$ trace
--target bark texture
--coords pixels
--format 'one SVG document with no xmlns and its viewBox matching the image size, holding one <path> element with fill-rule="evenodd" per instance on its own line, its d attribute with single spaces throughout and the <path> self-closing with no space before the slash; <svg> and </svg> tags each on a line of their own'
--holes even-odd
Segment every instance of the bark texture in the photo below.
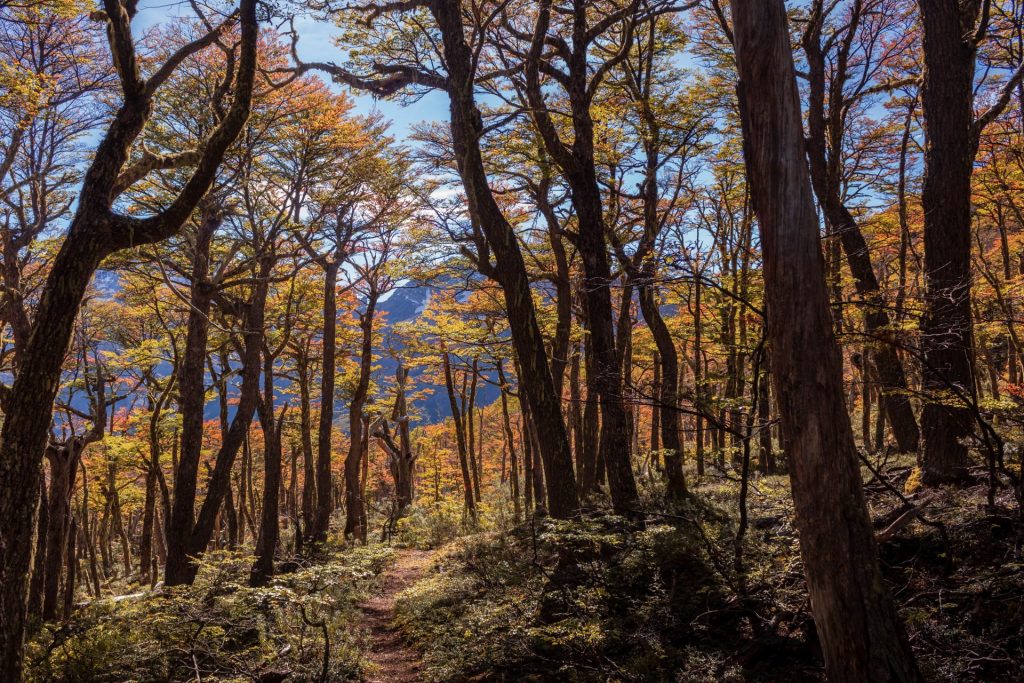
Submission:
<svg viewBox="0 0 1024 683">
<path fill-rule="evenodd" d="M 828 677 L 834 682 L 922 681 L 905 634 L 880 573 L 872 527 L 864 499 L 852 430 L 844 404 L 839 349 L 833 332 L 818 226 L 804 153 L 800 106 L 783 0 L 732 0 L 735 42 L 740 78 L 739 92 L 747 165 L 763 246 L 769 341 L 772 355 L 772 375 L 786 441 L 802 556 L 816 626 L 822 643 Z"/>
</svg>

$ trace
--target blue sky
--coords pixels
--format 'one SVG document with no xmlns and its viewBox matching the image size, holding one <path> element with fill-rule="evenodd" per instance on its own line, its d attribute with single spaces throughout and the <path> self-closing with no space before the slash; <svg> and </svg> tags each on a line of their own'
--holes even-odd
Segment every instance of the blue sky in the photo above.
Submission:
<svg viewBox="0 0 1024 683">
<path fill-rule="evenodd" d="M 447 115 L 447 100 L 443 93 L 432 92 L 413 105 L 403 106 L 391 101 L 376 101 L 368 95 L 350 91 L 356 104 L 357 112 L 361 114 L 379 112 L 392 123 L 391 132 L 401 142 L 406 138 L 416 124 L 426 121 L 444 120 Z M 317 21 L 310 16 L 296 18 L 296 27 L 300 33 L 299 54 L 304 61 L 341 61 L 342 55 L 332 41 L 336 30 L 329 22 Z M 189 4 L 181 0 L 142 0 L 139 4 L 139 10 L 132 27 L 138 36 L 154 25 L 172 20 L 188 19 L 194 16 Z"/>
</svg>

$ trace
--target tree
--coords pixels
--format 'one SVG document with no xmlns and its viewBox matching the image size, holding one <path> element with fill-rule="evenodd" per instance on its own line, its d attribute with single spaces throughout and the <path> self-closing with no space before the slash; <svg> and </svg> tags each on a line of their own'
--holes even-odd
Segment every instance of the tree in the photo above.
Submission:
<svg viewBox="0 0 1024 683">
<path fill-rule="evenodd" d="M 634 239 L 628 232 L 625 240 L 614 229 L 609 231 L 618 259 L 638 289 L 639 306 L 657 348 L 654 358 L 656 387 L 651 398 L 655 411 L 652 415 L 652 440 L 664 449 L 664 467 L 670 496 L 681 497 L 686 494 L 678 405 L 680 366 L 676 345 L 663 314 L 658 287 L 660 251 L 659 240 L 663 242 L 667 227 L 685 210 L 692 192 L 690 162 L 701 150 L 710 127 L 706 114 L 694 110 L 686 92 L 675 92 L 678 79 L 685 76 L 670 63 L 679 48 L 679 37 L 674 35 L 669 19 L 651 19 L 638 31 L 629 55 L 620 65 L 611 85 L 630 106 L 625 109 L 624 124 L 636 140 L 635 162 L 628 158 L 619 162 L 623 178 L 635 167 L 643 179 L 635 198 L 620 188 L 624 203 L 640 202 L 632 211 L 640 215 L 626 219 L 635 221 L 642 230 L 631 253 L 627 253 L 623 241 Z"/>
<path fill-rule="evenodd" d="M 559 167 L 571 189 L 577 224 L 576 246 L 581 256 L 584 272 L 583 295 L 586 307 L 587 328 L 594 355 L 593 382 L 601 411 L 601 427 L 598 459 L 607 469 L 610 491 L 616 512 L 636 517 L 637 493 L 630 458 L 626 415 L 622 393 L 622 358 L 616 349 L 613 327 L 610 287 L 612 279 L 605 234 L 604 210 L 594 156 L 594 122 L 591 108 L 598 89 L 607 73 L 625 59 L 632 44 L 636 24 L 642 21 L 637 2 L 590 23 L 587 13 L 593 10 L 590 0 L 578 0 L 572 4 L 571 23 L 552 27 L 550 2 L 540 2 L 525 56 L 526 92 L 535 126 L 548 152 Z M 542 60 L 545 74 L 565 90 L 571 114 L 572 143 L 566 143 L 560 134 L 545 96 L 540 77 Z M 616 40 L 608 35 L 614 29 L 620 35 L 613 46 L 600 44 Z M 565 72 L 561 70 L 557 63 L 564 63 Z M 599 60 L 596 69 L 590 62 Z M 548 44 L 556 46 L 545 51 Z"/>
<path fill-rule="evenodd" d="M 11 403 L 0 434 L 0 613 L 5 620 L 0 625 L 0 677 L 13 681 L 20 680 L 22 671 L 22 645 L 25 623 L 25 586 L 31 558 L 36 503 L 39 497 L 40 472 L 57 384 L 78 308 L 91 277 L 104 257 L 122 249 L 163 239 L 178 231 L 211 185 L 221 159 L 242 128 L 247 117 L 255 73 L 258 34 L 255 0 L 242 0 L 239 11 L 199 39 L 181 47 L 146 79 L 141 74 L 130 25 L 137 6 L 117 0 L 105 0 L 103 19 L 107 22 L 111 53 L 121 86 L 121 101 L 85 175 L 74 216 L 41 296 L 19 373 L 11 389 Z M 139 164 L 125 169 L 133 142 L 143 130 L 160 87 L 184 59 L 219 40 L 237 20 L 241 33 L 231 106 L 217 127 L 189 159 L 195 168 L 183 190 L 166 208 L 149 217 L 126 216 L 113 210 L 118 188 L 147 171 L 183 162 L 179 159 L 145 157 Z"/>
<path fill-rule="evenodd" d="M 922 681 L 901 623 L 880 574 L 871 523 L 864 498 L 852 430 L 843 400 L 839 351 L 834 337 L 810 180 L 805 162 L 800 107 L 783 0 L 731 0 L 746 160 L 755 210 L 760 222 L 773 376 L 786 441 L 801 548 L 809 594 L 829 678 L 833 681 Z"/>
<path fill-rule="evenodd" d="M 380 297 L 391 291 L 395 282 L 391 274 L 395 234 L 405 218 L 406 204 L 402 201 L 405 164 L 397 163 L 390 178 L 381 178 L 374 188 L 371 234 L 367 235 L 353 264 L 360 286 L 358 290 L 363 303 L 363 311 L 357 314 L 361 336 L 359 348 L 359 369 L 349 406 L 349 424 L 350 446 L 345 462 L 345 499 L 346 519 L 344 535 L 366 543 L 367 526 L 363 488 L 360 482 L 360 470 L 365 464 L 364 442 L 368 442 L 371 431 L 364 415 L 371 378 L 373 362 L 374 323 Z"/>
<path fill-rule="evenodd" d="M 542 455 L 549 485 L 549 510 L 555 517 L 570 517 L 578 510 L 579 502 L 568 439 L 537 318 L 528 275 L 515 232 L 492 193 L 483 161 L 480 143 L 484 130 L 480 112 L 475 101 L 476 66 L 479 53 L 467 43 L 460 4 L 452 0 L 431 0 L 387 7 L 369 4 L 362 8 L 371 20 L 386 11 L 413 12 L 425 7 L 431 17 L 431 28 L 440 34 L 439 54 L 434 55 L 444 61 L 448 73 L 442 77 L 433 67 L 417 60 L 392 67 L 378 60 L 381 68 L 370 67 L 370 75 L 360 76 L 333 64 L 299 63 L 294 72 L 301 73 L 316 68 L 330 74 L 338 81 L 380 96 L 391 96 L 405 88 L 420 87 L 437 88 L 446 92 L 449 98 L 451 139 L 457 169 L 466 193 L 467 210 L 476 248 L 475 263 L 480 273 L 501 283 L 513 341 L 521 364 L 523 390 L 546 437 L 542 445 Z M 419 45 L 409 48 L 413 55 L 419 54 Z M 361 32 L 372 39 L 374 34 Z"/>
<path fill-rule="evenodd" d="M 968 464 L 967 441 L 974 432 L 974 419 L 970 406 L 975 393 L 974 348 L 971 305 L 971 179 L 981 133 L 1006 107 L 1015 88 L 1024 76 L 1024 60 L 1016 67 L 989 108 L 976 117 L 974 110 L 977 49 L 989 30 L 990 2 L 975 0 L 953 3 L 940 0 L 918 0 L 922 23 L 924 71 L 920 93 L 925 123 L 925 173 L 921 199 L 924 210 L 925 271 L 926 275 L 925 312 L 921 325 L 921 349 L 924 368 L 923 387 L 927 394 L 921 418 L 924 443 L 921 462 L 925 482 L 936 483 L 962 478 Z"/>
<path fill-rule="evenodd" d="M 884 2 L 853 2 L 840 20 L 841 28 L 829 31 L 829 39 L 823 42 L 823 34 L 831 24 L 829 15 L 840 8 L 817 0 L 812 6 L 802 41 L 808 64 L 809 95 L 808 114 L 808 157 L 814 189 L 830 230 L 841 244 L 864 308 L 865 334 L 882 342 L 873 346 L 870 358 L 881 384 L 882 402 L 898 448 L 901 452 L 917 452 L 919 431 L 910 401 L 907 379 L 892 336 L 888 308 L 882 294 L 869 249 L 854 214 L 843 199 L 848 128 L 859 107 L 877 91 L 894 88 L 897 84 L 873 82 L 872 75 L 906 51 L 909 39 L 890 38 L 891 34 L 907 27 L 897 24 L 898 13 Z M 887 54 L 878 54 L 884 47 Z M 855 48 L 861 49 L 851 57 Z"/>
<path fill-rule="evenodd" d="M 385 219 L 382 213 L 388 207 L 374 204 L 374 179 L 386 172 L 387 163 L 371 146 L 372 139 L 383 134 L 383 128 L 378 121 L 353 121 L 341 126 L 327 117 L 319 117 L 307 122 L 308 142 L 299 152 L 306 181 L 294 218 L 300 229 L 295 233 L 311 260 L 324 272 L 323 294 L 322 367 L 315 478 L 316 484 L 316 506 L 309 540 L 315 543 L 326 543 L 333 504 L 331 469 L 337 359 L 337 304 L 339 272 L 377 221 Z M 352 106 L 346 98 L 340 98 L 330 103 L 333 111 L 344 113 Z M 305 205 L 311 207 L 311 216 L 300 223 L 299 208 Z M 341 290 L 348 291 L 355 283 L 351 282 Z"/>
</svg>

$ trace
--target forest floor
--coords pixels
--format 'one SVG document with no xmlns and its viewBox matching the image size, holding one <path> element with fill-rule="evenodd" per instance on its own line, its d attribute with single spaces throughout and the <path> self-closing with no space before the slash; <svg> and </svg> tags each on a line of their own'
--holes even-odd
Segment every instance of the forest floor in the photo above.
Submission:
<svg viewBox="0 0 1024 683">
<path fill-rule="evenodd" d="M 396 562 L 381 577 L 379 587 L 371 598 L 359 604 L 362 616 L 360 625 L 368 635 L 370 643 L 366 656 L 375 668 L 367 679 L 367 683 L 411 683 L 420 680 L 421 657 L 419 652 L 407 642 L 402 633 L 394 625 L 396 596 L 424 576 L 433 557 L 433 552 L 414 549 L 403 549 L 398 551 Z"/>
</svg>

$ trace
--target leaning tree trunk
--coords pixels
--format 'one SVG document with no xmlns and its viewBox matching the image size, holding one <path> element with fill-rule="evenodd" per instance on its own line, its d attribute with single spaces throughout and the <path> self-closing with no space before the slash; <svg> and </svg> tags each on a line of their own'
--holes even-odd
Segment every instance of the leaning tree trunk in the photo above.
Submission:
<svg viewBox="0 0 1024 683">
<path fill-rule="evenodd" d="M 910 401 L 907 378 L 896 348 L 896 340 L 890 325 L 890 318 L 872 262 L 870 251 L 859 225 L 841 197 L 843 137 L 845 133 L 847 103 L 842 96 L 850 50 L 856 33 L 856 24 L 847 28 L 847 37 L 841 43 L 834 68 L 838 71 L 828 99 L 828 109 L 826 113 L 826 54 L 821 45 L 821 8 L 819 2 L 812 27 L 805 35 L 803 42 L 808 63 L 809 93 L 807 151 L 813 187 L 833 234 L 838 236 L 858 294 L 862 298 L 867 336 L 879 342 L 871 356 L 882 389 L 882 403 L 899 451 L 912 453 L 917 451 L 920 434 Z"/>
<path fill-rule="evenodd" d="M 483 230 L 496 263 L 493 273 L 502 287 L 513 345 L 521 367 L 520 384 L 523 396 L 537 416 L 539 429 L 544 435 L 541 456 L 546 473 L 549 511 L 552 516 L 562 518 L 572 516 L 579 509 L 579 498 L 572 463 L 572 456 L 561 411 L 561 398 L 556 392 L 530 289 L 530 281 L 515 232 L 504 216 L 489 188 L 479 141 L 483 131 L 483 121 L 474 100 L 473 55 L 463 33 L 462 6 L 458 0 L 432 0 L 430 7 L 442 37 L 444 55 L 449 76 L 446 82 L 450 103 L 452 141 L 456 159 L 471 212 Z"/>
<path fill-rule="evenodd" d="M 159 241 L 177 233 L 212 184 L 224 154 L 237 137 L 248 118 L 256 66 L 258 31 L 255 0 L 240 1 L 241 41 L 233 100 L 230 108 L 208 139 L 193 172 L 180 193 L 160 214 L 144 219 L 120 215 L 112 211 L 123 169 L 129 159 L 132 146 L 151 115 L 153 94 L 177 65 L 172 59 L 147 82 L 141 77 L 130 24 L 136 4 L 107 0 L 106 22 L 123 97 L 83 179 L 75 215 L 44 285 L 31 331 L 10 393 L 9 410 L 0 433 L 0 648 L 0 681 L 19 681 L 22 676 L 22 649 L 25 625 L 27 576 L 32 556 L 32 541 L 45 447 L 62 368 L 80 305 L 93 275 L 105 257 L 121 249 Z M 195 52 L 217 40 L 218 30 L 209 32 L 206 42 L 192 43 Z"/>
<path fill-rule="evenodd" d="M 80 213 L 55 260 L 35 316 L 34 327 L 11 391 L 11 411 L 6 414 L 0 438 L 0 640 L 0 680 L 20 681 L 22 668 L 22 641 L 25 629 L 27 576 L 33 552 L 32 538 L 36 525 L 36 509 L 42 477 L 42 460 L 61 371 L 79 306 L 94 272 L 104 254 L 99 237 L 84 224 Z"/>
<path fill-rule="evenodd" d="M 905 634 L 880 573 L 872 526 L 865 503 L 853 434 L 843 398 L 840 355 L 831 320 L 817 220 L 804 153 L 800 104 L 783 0 L 732 0 L 736 53 L 740 77 L 739 94 L 747 165 L 754 207 L 760 220 L 772 371 L 787 448 L 801 550 L 814 618 L 822 646 L 830 682 L 922 681 Z"/>
</svg>

